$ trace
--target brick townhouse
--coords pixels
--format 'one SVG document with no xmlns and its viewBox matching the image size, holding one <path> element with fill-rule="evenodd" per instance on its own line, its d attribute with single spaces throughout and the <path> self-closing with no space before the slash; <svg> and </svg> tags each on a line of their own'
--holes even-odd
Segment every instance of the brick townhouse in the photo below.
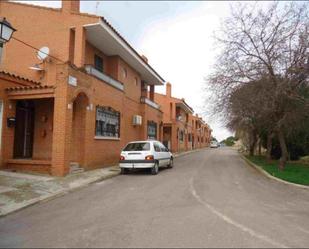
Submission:
<svg viewBox="0 0 309 249">
<path fill-rule="evenodd" d="M 62 1 L 62 8 L 58 9 L 4 1 L 0 1 L 0 16 L 5 16 L 17 30 L 10 42 L 4 45 L 0 70 L 0 97 L 1 167 L 10 169 L 36 171 L 57 176 L 64 176 L 70 172 L 70 167 L 78 165 L 86 169 L 91 169 L 112 164 L 118 161 L 120 149 L 129 141 L 152 138 L 162 140 L 163 136 L 167 136 L 168 126 L 163 126 L 163 111 L 154 99 L 155 86 L 163 85 L 165 80 L 147 63 L 147 58 L 139 55 L 130 44 L 101 16 L 80 13 L 80 1 Z M 185 115 L 194 112 L 181 100 L 172 115 Z M 185 126 L 179 126 L 179 134 L 183 130 L 183 136 L 187 136 Z M 181 150 L 188 147 L 187 141 L 184 145 L 178 145 Z M 38 54 L 37 50 L 43 47 L 48 47 Z"/>
<path fill-rule="evenodd" d="M 212 131 L 209 125 L 200 117 L 199 117 L 197 113 L 196 115 L 190 117 L 190 120 L 193 131 L 192 136 L 192 145 L 193 149 L 207 147 L 210 145 L 211 137 L 211 133 Z"/>
<path fill-rule="evenodd" d="M 163 135 L 162 139 L 164 144 L 173 152 L 179 152 L 184 151 L 191 150 L 204 147 L 209 146 L 211 131 L 210 127 L 204 122 L 202 118 L 197 115 L 198 114 L 194 115 L 194 110 L 186 103 L 184 99 L 172 97 L 172 86 L 170 83 L 166 83 L 166 93 L 164 94 L 155 93 L 155 101 L 160 104 L 163 112 Z"/>
</svg>

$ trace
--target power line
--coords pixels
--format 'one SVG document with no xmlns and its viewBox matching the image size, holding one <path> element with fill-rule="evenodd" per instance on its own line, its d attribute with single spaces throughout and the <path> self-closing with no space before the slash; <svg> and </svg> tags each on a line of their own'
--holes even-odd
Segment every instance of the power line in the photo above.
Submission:
<svg viewBox="0 0 309 249">
<path fill-rule="evenodd" d="M 63 63 L 66 63 L 60 59 L 49 54 L 44 52 L 37 48 L 23 41 L 18 39 L 18 38 L 13 37 L 11 38 L 33 49 L 37 51 L 39 51 L 44 54 L 45 54 L 50 57 Z"/>
</svg>

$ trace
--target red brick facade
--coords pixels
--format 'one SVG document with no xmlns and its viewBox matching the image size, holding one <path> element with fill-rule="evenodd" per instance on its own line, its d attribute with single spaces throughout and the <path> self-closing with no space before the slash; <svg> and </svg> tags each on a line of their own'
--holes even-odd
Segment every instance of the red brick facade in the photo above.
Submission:
<svg viewBox="0 0 309 249">
<path fill-rule="evenodd" d="M 145 140 L 150 136 L 149 127 L 155 127 L 155 138 L 164 142 L 164 132 L 166 121 L 166 106 L 161 103 L 161 108 L 154 102 L 159 100 L 154 95 L 155 85 L 163 85 L 163 80 L 149 65 L 146 58 L 136 55 L 136 51 L 125 42 L 122 37 L 99 16 L 79 13 L 79 1 L 64 1 L 61 10 L 10 2 L 0 1 L 0 16 L 5 16 L 17 30 L 9 43 L 5 44 L 0 69 L 0 99 L 3 107 L 2 118 L 1 168 L 36 171 L 61 176 L 68 174 L 70 169 L 70 163 L 77 163 L 87 170 L 114 164 L 118 161 L 120 151 L 127 142 L 134 140 Z M 103 50 L 96 47 L 102 44 L 95 44 L 97 34 L 91 29 L 93 24 L 105 27 L 98 35 L 105 35 L 109 32 L 119 40 L 119 52 L 125 47 L 131 57 L 125 59 L 116 53 L 113 44 Z M 50 53 L 47 59 L 42 61 L 37 58 L 37 49 L 45 46 L 49 47 Z M 187 141 L 177 147 L 179 151 L 203 146 L 207 144 L 206 137 L 201 144 L 189 146 Z M 132 118 L 137 115 L 142 117 L 142 124 L 134 124 Z M 29 69 L 36 64 L 44 70 L 40 71 Z M 15 123 L 8 124 L 8 118 L 16 118 Z M 192 116 L 196 122 L 205 126 L 200 119 Z M 149 79 L 156 79 L 152 83 Z"/>
<path fill-rule="evenodd" d="M 166 83 L 166 94 L 155 93 L 155 101 L 160 104 L 163 112 L 163 142 L 170 150 L 174 152 L 178 152 L 201 148 L 209 146 L 211 134 L 211 130 L 209 126 L 197 115 L 193 115 L 193 109 L 189 106 L 187 104 L 184 99 L 179 99 L 172 96 L 172 87 L 170 83 Z"/>
</svg>

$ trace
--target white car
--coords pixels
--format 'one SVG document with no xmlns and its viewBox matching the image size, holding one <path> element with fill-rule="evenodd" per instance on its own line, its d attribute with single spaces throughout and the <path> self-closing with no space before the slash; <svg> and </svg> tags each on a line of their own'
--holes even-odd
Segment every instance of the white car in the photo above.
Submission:
<svg viewBox="0 0 309 249">
<path fill-rule="evenodd" d="M 165 166 L 171 168 L 173 167 L 173 155 L 161 142 L 153 140 L 146 141 L 136 141 L 128 143 L 122 151 L 120 157 L 119 165 L 122 174 L 126 174 L 129 169 L 147 169 L 147 168 L 151 169 L 151 173 L 154 175 L 159 173 L 159 167 Z"/>
<path fill-rule="evenodd" d="M 219 146 L 218 142 L 216 141 L 211 141 L 210 146 L 210 148 L 218 148 Z"/>
</svg>

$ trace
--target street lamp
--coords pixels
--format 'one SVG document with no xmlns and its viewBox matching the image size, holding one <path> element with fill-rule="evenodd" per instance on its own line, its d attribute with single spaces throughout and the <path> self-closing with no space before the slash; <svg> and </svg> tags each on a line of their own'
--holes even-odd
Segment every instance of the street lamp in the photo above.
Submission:
<svg viewBox="0 0 309 249">
<path fill-rule="evenodd" d="M 13 32 L 17 31 L 16 30 L 16 29 L 12 27 L 10 23 L 7 21 L 5 17 L 4 18 L 0 18 L 0 43 L 2 44 L 7 42 L 11 39 Z"/>
</svg>

